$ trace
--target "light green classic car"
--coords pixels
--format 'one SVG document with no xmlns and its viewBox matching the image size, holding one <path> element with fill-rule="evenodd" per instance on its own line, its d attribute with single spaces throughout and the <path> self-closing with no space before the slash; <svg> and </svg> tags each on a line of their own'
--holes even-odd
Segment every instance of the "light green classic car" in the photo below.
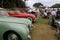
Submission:
<svg viewBox="0 0 60 40">
<path fill-rule="evenodd" d="M 7 15 L 3 13 L 5 15 L 1 15 L 2 12 L 0 10 L 0 40 L 27 40 L 31 38 L 30 35 L 28 27 L 28 25 L 30 29 L 32 25 L 32 22 L 30 20 L 23 18 L 18 18 L 7 16 Z"/>
</svg>

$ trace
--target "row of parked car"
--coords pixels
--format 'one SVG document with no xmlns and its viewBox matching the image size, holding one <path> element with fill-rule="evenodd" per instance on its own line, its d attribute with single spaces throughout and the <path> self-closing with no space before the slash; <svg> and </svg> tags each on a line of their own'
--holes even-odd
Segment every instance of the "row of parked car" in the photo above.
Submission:
<svg viewBox="0 0 60 40">
<path fill-rule="evenodd" d="M 58 19 L 57 20 L 54 16 L 50 16 L 50 20 L 49 18 L 50 24 L 51 26 L 56 29 L 56 35 L 58 40 L 60 40 L 60 18 Z M 59 16 L 60 16 L 60 15 L 59 14 Z"/>
<path fill-rule="evenodd" d="M 35 15 L 26 13 L 22 13 L 14 12 L 6 12 L 6 10 L 2 8 L 0 8 L 0 40 L 27 40 L 31 39 L 30 32 L 32 30 L 32 26 L 34 25 L 31 23 L 36 21 L 36 19 Z"/>
</svg>

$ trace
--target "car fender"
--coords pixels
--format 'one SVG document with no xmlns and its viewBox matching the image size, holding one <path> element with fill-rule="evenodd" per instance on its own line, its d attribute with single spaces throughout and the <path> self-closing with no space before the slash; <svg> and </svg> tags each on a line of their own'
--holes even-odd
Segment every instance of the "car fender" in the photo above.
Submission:
<svg viewBox="0 0 60 40">
<path fill-rule="evenodd" d="M 28 38 L 29 31 L 28 28 L 26 27 L 26 25 L 23 24 L 15 24 L 15 23 L 3 23 L 4 24 L 0 23 L 0 26 L 1 28 L 0 28 L 1 30 L 0 30 L 1 33 L 0 34 L 1 34 L 0 39 L 3 37 L 3 35 L 6 31 L 11 30 L 17 32 L 21 36 L 23 40 L 27 39 Z M 1 25 L 2 24 L 2 25 Z M 1 26 L 2 26 L 2 27 Z"/>
</svg>

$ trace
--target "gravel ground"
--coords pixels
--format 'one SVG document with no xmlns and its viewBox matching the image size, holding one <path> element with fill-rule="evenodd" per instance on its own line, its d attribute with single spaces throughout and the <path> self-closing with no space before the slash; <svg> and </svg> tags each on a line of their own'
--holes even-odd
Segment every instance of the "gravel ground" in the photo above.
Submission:
<svg viewBox="0 0 60 40">
<path fill-rule="evenodd" d="M 57 40 L 56 36 L 55 35 L 56 31 L 51 29 L 52 28 L 48 25 L 40 24 L 41 25 L 34 26 L 31 34 L 32 38 L 31 40 Z"/>
</svg>

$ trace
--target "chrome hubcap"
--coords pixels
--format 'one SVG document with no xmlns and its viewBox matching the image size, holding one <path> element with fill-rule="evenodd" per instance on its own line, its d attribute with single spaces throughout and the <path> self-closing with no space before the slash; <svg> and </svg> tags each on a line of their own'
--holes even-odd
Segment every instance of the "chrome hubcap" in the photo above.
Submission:
<svg viewBox="0 0 60 40">
<path fill-rule="evenodd" d="M 11 33 L 11 34 L 8 35 L 8 40 L 18 40 L 18 38 L 16 34 Z"/>
</svg>

